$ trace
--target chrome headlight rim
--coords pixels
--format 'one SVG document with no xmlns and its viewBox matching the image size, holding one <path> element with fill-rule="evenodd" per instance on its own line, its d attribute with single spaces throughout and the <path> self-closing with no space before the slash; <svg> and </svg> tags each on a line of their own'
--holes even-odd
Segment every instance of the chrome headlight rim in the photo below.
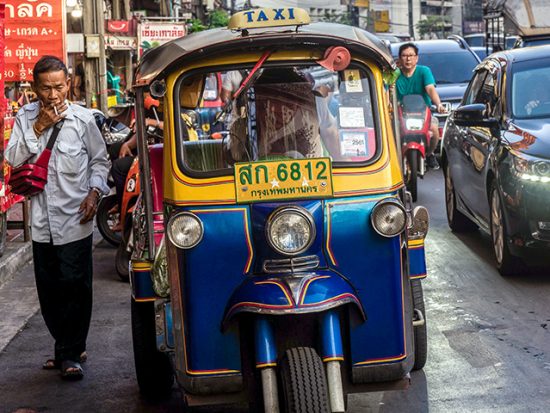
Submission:
<svg viewBox="0 0 550 413">
<path fill-rule="evenodd" d="M 203 238 L 204 234 L 204 227 L 202 222 L 198 216 L 190 212 L 185 211 L 183 212 L 179 212 L 171 216 L 169 219 L 166 227 L 167 229 L 166 233 L 170 242 L 178 248 L 183 249 L 189 249 L 193 248 L 201 242 Z M 188 245 L 181 245 L 174 240 L 172 232 L 172 226 L 175 220 L 180 218 L 184 216 L 188 216 L 197 222 L 200 228 L 200 234 L 194 242 Z"/>
<path fill-rule="evenodd" d="M 373 208 L 371 212 L 370 217 L 371 224 L 374 229 L 376 233 L 386 238 L 392 238 L 401 234 L 406 230 L 408 222 L 408 216 L 405 208 L 403 204 L 395 199 L 384 199 L 378 202 Z M 403 224 L 399 230 L 394 233 L 390 234 L 386 234 L 380 231 L 377 227 L 375 223 L 375 218 L 378 210 L 387 204 L 391 204 L 397 207 L 402 211 L 404 218 Z"/>
<path fill-rule="evenodd" d="M 299 206 L 282 206 L 273 211 L 268 218 L 265 229 L 265 236 L 270 247 L 275 251 L 286 256 L 295 256 L 300 254 L 307 250 L 313 243 L 316 237 L 316 229 L 313 217 L 307 209 Z M 303 247 L 298 250 L 291 252 L 285 251 L 276 246 L 271 237 L 270 234 L 273 223 L 282 215 L 286 214 L 289 213 L 293 213 L 302 217 L 305 218 L 309 225 L 310 231 L 310 237 Z"/>
</svg>

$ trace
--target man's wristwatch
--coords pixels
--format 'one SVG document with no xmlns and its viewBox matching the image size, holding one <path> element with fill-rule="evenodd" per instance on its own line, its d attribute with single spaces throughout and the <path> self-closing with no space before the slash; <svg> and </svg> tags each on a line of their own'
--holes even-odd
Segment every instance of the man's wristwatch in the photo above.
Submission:
<svg viewBox="0 0 550 413">
<path fill-rule="evenodd" d="M 96 193 L 97 196 L 96 201 L 97 202 L 101 199 L 103 194 L 102 193 L 100 189 L 96 187 L 92 187 L 90 190 Z"/>
</svg>

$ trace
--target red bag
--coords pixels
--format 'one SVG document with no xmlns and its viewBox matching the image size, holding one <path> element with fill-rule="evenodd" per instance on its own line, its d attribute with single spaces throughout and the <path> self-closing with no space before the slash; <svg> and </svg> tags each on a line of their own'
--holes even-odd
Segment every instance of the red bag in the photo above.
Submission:
<svg viewBox="0 0 550 413">
<path fill-rule="evenodd" d="M 31 196 L 43 191 L 47 182 L 48 166 L 52 148 L 63 124 L 63 121 L 59 121 L 55 126 L 46 148 L 41 154 L 35 163 L 26 163 L 18 167 L 12 169 L 11 175 L 9 180 L 9 184 L 13 193 L 24 196 Z"/>
</svg>

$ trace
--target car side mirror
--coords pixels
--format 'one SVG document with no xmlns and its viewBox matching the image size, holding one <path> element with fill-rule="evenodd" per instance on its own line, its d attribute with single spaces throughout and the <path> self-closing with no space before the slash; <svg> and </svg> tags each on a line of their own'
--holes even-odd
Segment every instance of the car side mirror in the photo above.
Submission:
<svg viewBox="0 0 550 413">
<path fill-rule="evenodd" d="M 486 118 L 487 106 L 484 104 L 470 104 L 459 107 L 455 110 L 453 114 L 453 120 L 456 125 L 461 126 L 472 126 L 491 127 L 497 125 L 497 120 L 493 118 Z"/>
</svg>

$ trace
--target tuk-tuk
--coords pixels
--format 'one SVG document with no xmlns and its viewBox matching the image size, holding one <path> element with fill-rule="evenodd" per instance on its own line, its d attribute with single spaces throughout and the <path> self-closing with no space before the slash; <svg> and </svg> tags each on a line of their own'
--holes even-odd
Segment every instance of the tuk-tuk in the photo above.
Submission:
<svg viewBox="0 0 550 413">
<path fill-rule="evenodd" d="M 279 412 L 344 412 L 348 393 L 406 388 L 411 370 L 423 368 L 428 353 L 421 279 L 426 276 L 424 240 L 429 226 L 426 208 L 413 206 L 404 188 L 398 131 L 389 111 L 391 93 L 382 80 L 395 69 L 391 54 L 374 35 L 355 27 L 329 23 L 311 23 L 308 14 L 300 8 L 251 9 L 231 16 L 228 27 L 195 33 L 148 51 L 139 64 L 135 80 L 141 195 L 135 209 L 130 274 L 132 290 L 132 327 L 137 379 L 141 392 L 149 396 L 167 395 L 176 379 L 189 406 L 248 402 L 251 411 Z M 204 106 L 206 82 L 216 76 L 222 80 L 222 105 L 217 105 L 210 124 L 199 136 L 185 119 Z M 142 101 L 146 91 L 161 101 L 164 113 L 164 144 L 147 147 Z"/>
</svg>

